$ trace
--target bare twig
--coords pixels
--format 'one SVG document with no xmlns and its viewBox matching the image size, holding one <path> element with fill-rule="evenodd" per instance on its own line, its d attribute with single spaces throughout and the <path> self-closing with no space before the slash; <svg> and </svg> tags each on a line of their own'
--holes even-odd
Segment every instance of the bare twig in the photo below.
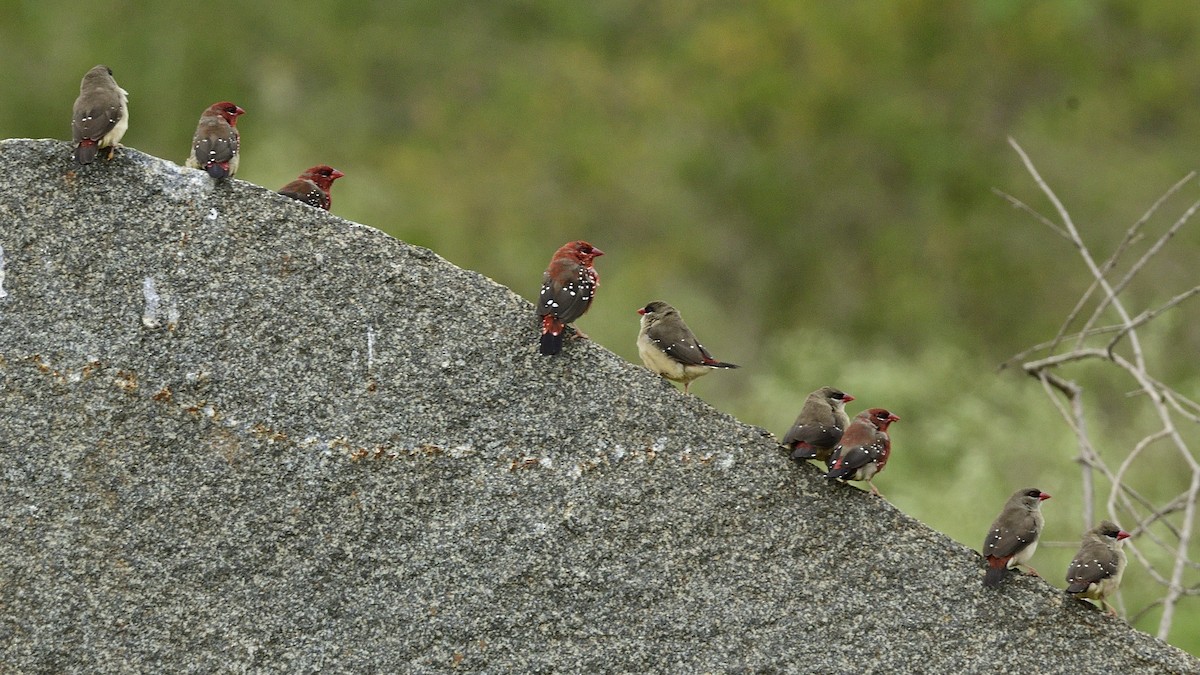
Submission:
<svg viewBox="0 0 1200 675">
<path fill-rule="evenodd" d="M 1077 438 L 1083 497 L 1081 512 L 1087 528 L 1095 522 L 1097 478 L 1109 484 L 1105 507 L 1106 517 L 1126 523 L 1138 539 L 1127 547 L 1146 575 L 1164 588 L 1163 595 L 1138 611 L 1131 620 L 1136 621 L 1153 609 L 1162 607 L 1157 636 L 1166 639 L 1180 601 L 1200 595 L 1200 582 L 1195 578 L 1200 562 L 1189 558 L 1200 508 L 1200 460 L 1181 434 L 1176 421 L 1200 425 L 1200 406 L 1151 375 L 1138 331 L 1162 315 L 1177 308 L 1200 291 L 1200 286 L 1180 292 L 1160 305 L 1132 314 L 1120 296 L 1200 209 L 1200 199 L 1190 205 L 1132 264 L 1122 277 L 1112 282 L 1108 277 L 1123 256 L 1144 239 L 1144 230 L 1167 201 L 1195 179 L 1195 172 L 1176 183 L 1129 228 L 1112 254 L 1098 264 L 1065 206 L 1041 176 L 1028 155 L 1011 137 L 1008 141 L 1054 209 L 1058 223 L 1041 215 L 1014 197 L 997 191 L 1001 196 L 1071 242 L 1091 275 L 1091 282 L 1067 316 L 1054 338 L 1022 352 L 1008 362 L 1022 362 L 1023 371 L 1038 378 L 1051 401 Z M 1157 418 L 1157 427 L 1144 433 L 1136 443 L 1125 449 L 1099 446 L 1091 440 L 1084 411 L 1088 404 L 1083 386 L 1061 374 L 1063 366 L 1079 363 L 1096 364 L 1131 382 L 1136 405 L 1145 406 Z M 1149 463 L 1150 447 L 1173 450 L 1179 461 L 1174 471 L 1191 473 L 1187 489 L 1166 500 L 1144 494 L 1135 484 L 1133 467 Z M 1111 310 L 1118 319 L 1114 325 L 1097 327 L 1098 321 Z M 1169 562 L 1164 563 L 1161 554 L 1145 555 L 1147 546 L 1166 552 Z M 1089 313 L 1082 326 L 1072 329 L 1085 310 Z M 1127 346 L 1118 353 L 1114 349 L 1123 342 Z M 1025 361 L 1036 353 L 1041 358 Z"/>
</svg>

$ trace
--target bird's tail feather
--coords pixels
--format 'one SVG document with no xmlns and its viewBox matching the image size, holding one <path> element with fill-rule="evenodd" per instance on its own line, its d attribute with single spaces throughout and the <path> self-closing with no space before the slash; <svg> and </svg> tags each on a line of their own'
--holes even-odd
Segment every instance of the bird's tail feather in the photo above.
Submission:
<svg viewBox="0 0 1200 675">
<path fill-rule="evenodd" d="M 802 446 L 800 447 L 796 447 L 791 453 L 790 457 L 794 460 L 803 460 L 816 459 L 818 453 L 815 448 Z"/>
<path fill-rule="evenodd" d="M 998 585 L 1006 576 L 1007 566 L 1002 562 L 998 565 L 989 566 L 985 574 L 983 581 L 984 587 L 993 587 Z M 991 565 L 991 560 L 988 564 Z"/>
<path fill-rule="evenodd" d="M 844 479 L 853 472 L 849 469 L 843 466 L 844 467 L 830 468 L 826 476 L 830 480 Z"/>
<path fill-rule="evenodd" d="M 539 350 L 542 355 L 554 355 L 559 354 L 562 350 L 564 338 L 562 332 L 555 333 L 551 332 L 546 332 L 541 335 Z"/>
<path fill-rule="evenodd" d="M 91 164 L 95 159 L 98 152 L 98 144 L 93 141 L 89 141 L 85 140 L 78 145 L 75 151 L 75 158 L 78 163 L 83 164 Z"/>
</svg>

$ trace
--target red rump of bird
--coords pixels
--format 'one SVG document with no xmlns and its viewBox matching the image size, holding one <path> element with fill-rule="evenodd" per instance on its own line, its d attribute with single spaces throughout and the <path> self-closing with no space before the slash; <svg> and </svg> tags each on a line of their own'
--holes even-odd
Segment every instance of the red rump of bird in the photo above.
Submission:
<svg viewBox="0 0 1200 675">
<path fill-rule="evenodd" d="M 584 240 L 568 242 L 556 251 L 544 273 L 538 302 L 537 313 L 541 320 L 540 354 L 553 355 L 561 353 L 563 342 L 563 331 L 566 325 L 581 317 L 589 308 L 599 284 L 599 276 L 593 265 L 593 260 L 604 253 Z"/>
<path fill-rule="evenodd" d="M 983 586 L 996 586 L 1002 581 L 1009 569 L 1027 563 L 1037 549 L 1038 541 L 1044 522 L 1040 507 L 1041 502 L 1052 496 L 1036 488 L 1028 488 L 1016 491 L 1008 500 L 991 526 L 982 549 L 988 566 L 983 582 Z M 1030 566 L 1031 571 L 1036 575 L 1036 571 Z"/>
<path fill-rule="evenodd" d="M 827 477 L 831 479 L 867 481 L 873 494 L 880 494 L 872 482 L 872 478 L 885 467 L 890 455 L 890 438 L 887 431 L 891 423 L 899 421 L 899 417 L 882 408 L 872 408 L 859 413 L 850 423 L 843 435 L 840 443 L 835 447 L 830 456 Z"/>
<path fill-rule="evenodd" d="M 186 162 L 187 167 L 201 168 L 218 181 L 236 174 L 239 161 L 240 136 L 236 128 L 237 118 L 246 112 L 241 108 L 227 100 L 210 105 L 201 115 L 193 140 L 191 153 Z"/>
<path fill-rule="evenodd" d="M 326 165 L 318 165 L 308 169 L 295 180 L 289 183 L 279 190 L 279 194 L 283 195 L 321 209 L 330 210 L 332 201 L 331 194 L 331 186 L 335 180 L 346 174 Z"/>
</svg>

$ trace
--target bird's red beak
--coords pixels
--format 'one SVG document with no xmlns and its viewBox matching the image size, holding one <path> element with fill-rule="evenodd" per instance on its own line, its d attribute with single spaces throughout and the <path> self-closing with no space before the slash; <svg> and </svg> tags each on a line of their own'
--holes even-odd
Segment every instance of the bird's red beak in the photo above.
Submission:
<svg viewBox="0 0 1200 675">
<path fill-rule="evenodd" d="M 235 115 L 239 115 L 245 114 L 245 110 L 239 106 L 235 106 Z"/>
<path fill-rule="evenodd" d="M 1039 495 L 1039 501 L 1050 499 L 1052 497 L 1048 493 L 1042 492 Z"/>
<path fill-rule="evenodd" d="M 593 246 L 591 254 L 594 257 L 598 257 L 604 255 L 603 251 Z"/>
<path fill-rule="evenodd" d="M 889 422 L 893 422 L 900 421 L 901 418 L 894 414 L 890 414 L 888 420 Z"/>
<path fill-rule="evenodd" d="M 1119 541 L 1131 537 L 1131 534 L 1127 532 L 1122 530 L 1123 531 L 1119 531 L 1116 538 Z"/>
<path fill-rule="evenodd" d="M 639 308 L 636 312 L 640 315 L 644 315 L 646 312 L 645 308 Z"/>
<path fill-rule="evenodd" d="M 331 179 L 337 179 L 345 176 L 345 174 L 338 170 L 334 169 L 331 174 Z"/>
<path fill-rule="evenodd" d="M 849 394 L 843 394 L 842 402 L 847 403 L 854 401 L 855 399 L 856 398 Z"/>
</svg>

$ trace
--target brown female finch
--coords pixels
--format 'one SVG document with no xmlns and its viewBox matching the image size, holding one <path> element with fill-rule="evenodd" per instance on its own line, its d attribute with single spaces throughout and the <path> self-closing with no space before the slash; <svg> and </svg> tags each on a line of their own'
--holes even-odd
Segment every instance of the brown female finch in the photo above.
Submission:
<svg viewBox="0 0 1200 675">
<path fill-rule="evenodd" d="M 243 109 L 230 102 L 224 101 L 213 104 L 202 113 L 193 140 L 191 153 L 186 162 L 186 166 L 193 168 L 202 168 L 218 182 L 235 175 L 238 170 L 240 137 L 236 125 L 238 116 L 246 113 Z"/>
<path fill-rule="evenodd" d="M 833 450 L 829 458 L 828 479 L 867 481 L 874 495 L 881 495 L 873 484 L 872 478 L 886 466 L 890 453 L 890 438 L 887 431 L 891 423 L 899 421 L 899 417 L 882 408 L 872 408 L 859 413 L 849 424 L 840 442 Z"/>
<path fill-rule="evenodd" d="M 554 355 L 561 352 L 563 343 L 563 331 L 566 325 L 581 317 L 589 308 L 599 283 L 599 276 L 593 265 L 593 259 L 605 253 L 587 242 L 580 240 L 565 244 L 556 251 L 544 273 L 536 312 L 542 322 L 539 352 L 545 355 Z M 581 338 L 586 336 L 576 331 Z"/>
<path fill-rule="evenodd" d="M 96 65 L 85 74 L 80 85 L 80 93 L 73 105 L 72 122 L 73 141 L 75 145 L 75 160 L 81 164 L 89 164 L 93 162 L 100 148 L 108 148 L 108 159 L 112 158 L 113 153 L 128 127 L 127 92 L 118 86 L 113 77 L 111 69 L 104 65 Z"/>
<path fill-rule="evenodd" d="M 716 361 L 697 339 L 675 308 L 665 302 L 655 301 L 637 310 L 641 317 L 637 345 L 640 357 L 648 369 L 672 381 L 683 383 L 686 395 L 691 382 L 716 368 L 739 368 L 735 364 Z"/>
<path fill-rule="evenodd" d="M 1008 499 L 1001 512 L 992 524 L 982 549 L 988 565 L 983 582 L 983 586 L 996 586 L 1003 580 L 1008 569 L 1027 562 L 1033 555 L 1037 548 L 1039 536 L 1044 524 L 1044 519 L 1040 509 L 1041 502 L 1051 497 L 1035 487 L 1017 491 Z M 1037 571 L 1030 567 L 1035 577 Z"/>
<path fill-rule="evenodd" d="M 283 195 L 321 209 L 330 210 L 332 201 L 331 194 L 332 183 L 337 179 L 344 176 L 344 173 L 326 165 L 318 165 L 308 169 L 295 180 L 289 183 L 279 190 L 279 194 Z"/>
<path fill-rule="evenodd" d="M 1068 594 L 1080 599 L 1087 598 L 1097 600 L 1114 615 L 1115 611 L 1107 602 L 1105 598 L 1118 588 L 1126 565 L 1126 557 L 1123 551 L 1123 540 L 1132 536 L 1110 521 L 1102 521 L 1098 526 L 1084 534 L 1080 549 L 1069 566 L 1066 576 Z"/>
<path fill-rule="evenodd" d="M 846 403 L 853 401 L 854 397 L 833 387 L 825 386 L 808 395 L 798 416 L 784 438 L 782 445 L 792 451 L 791 458 L 797 460 L 815 459 L 826 462 L 832 449 L 841 439 L 850 419 L 844 409 Z"/>
</svg>

